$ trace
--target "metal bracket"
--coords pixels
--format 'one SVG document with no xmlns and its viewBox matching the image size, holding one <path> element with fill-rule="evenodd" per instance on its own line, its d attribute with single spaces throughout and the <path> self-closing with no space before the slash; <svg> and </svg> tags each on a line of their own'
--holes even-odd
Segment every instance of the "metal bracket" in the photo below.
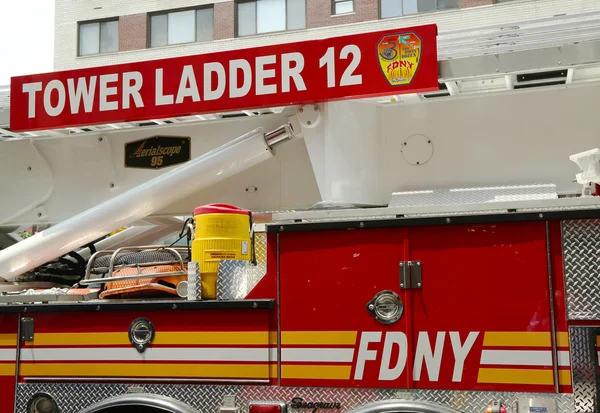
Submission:
<svg viewBox="0 0 600 413">
<path fill-rule="evenodd" d="M 26 342 L 33 341 L 34 337 L 34 319 L 32 318 L 28 318 L 24 317 L 22 318 L 21 319 L 21 340 Z"/>
<path fill-rule="evenodd" d="M 422 286 L 422 276 L 421 261 L 404 261 L 399 263 L 400 281 L 400 289 L 420 289 Z"/>
<path fill-rule="evenodd" d="M 240 408 L 236 406 L 236 396 L 234 395 L 225 395 L 223 398 L 222 404 L 219 408 L 219 413 L 238 413 L 240 412 Z"/>
</svg>

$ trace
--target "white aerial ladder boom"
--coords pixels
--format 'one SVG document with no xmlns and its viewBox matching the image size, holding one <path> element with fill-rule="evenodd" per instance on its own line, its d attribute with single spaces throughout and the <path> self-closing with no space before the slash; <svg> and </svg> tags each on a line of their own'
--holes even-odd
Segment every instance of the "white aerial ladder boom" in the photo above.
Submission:
<svg viewBox="0 0 600 413">
<path fill-rule="evenodd" d="M 259 129 L 242 136 L 206 154 L 178 167 L 120 195 L 8 248 L 0 251 L 0 273 L 4 279 L 11 281 L 18 276 L 47 262 L 77 249 L 113 231 L 131 224 L 178 200 L 246 170 L 270 158 L 276 146 L 292 138 L 293 132 L 290 126 L 286 124 L 276 130 L 266 133 Z"/>
</svg>

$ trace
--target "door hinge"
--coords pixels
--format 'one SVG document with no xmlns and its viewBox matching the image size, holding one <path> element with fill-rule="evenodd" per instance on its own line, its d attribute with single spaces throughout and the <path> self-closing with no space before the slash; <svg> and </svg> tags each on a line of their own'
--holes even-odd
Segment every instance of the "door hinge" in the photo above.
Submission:
<svg viewBox="0 0 600 413">
<path fill-rule="evenodd" d="M 21 320 L 21 340 L 26 342 L 31 341 L 33 341 L 34 337 L 34 318 L 22 317 Z"/>
<path fill-rule="evenodd" d="M 422 286 L 422 267 L 420 261 L 404 261 L 399 263 L 400 281 L 400 289 L 420 289 Z"/>
</svg>

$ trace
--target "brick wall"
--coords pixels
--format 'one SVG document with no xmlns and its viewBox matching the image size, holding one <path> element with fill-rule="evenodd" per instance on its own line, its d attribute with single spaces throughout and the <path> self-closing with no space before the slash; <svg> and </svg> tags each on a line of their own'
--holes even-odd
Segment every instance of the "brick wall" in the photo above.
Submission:
<svg viewBox="0 0 600 413">
<path fill-rule="evenodd" d="M 147 44 L 147 14 L 145 13 L 123 16 L 119 17 L 119 51 L 137 50 L 146 48 Z"/>
<path fill-rule="evenodd" d="M 468 30 L 491 25 L 498 25 L 528 20 L 547 19 L 559 13 L 575 14 L 593 11 L 600 11 L 600 2 L 596 0 L 586 0 L 568 1 L 563 0 L 519 1 L 503 3 L 493 7 L 469 7 L 460 12 L 425 13 L 389 19 L 367 21 L 351 25 L 333 25 L 317 28 L 272 34 L 205 42 L 184 44 L 180 46 L 133 50 L 129 52 L 77 57 L 77 21 L 107 18 L 118 16 L 131 16 L 142 12 L 147 13 L 179 7 L 191 7 L 203 4 L 214 4 L 229 3 L 233 0 L 138 0 L 134 1 L 112 0 L 95 0 L 75 2 L 71 0 L 56 0 L 55 15 L 55 70 L 61 70 L 126 63 L 142 60 L 161 59 L 178 56 L 217 52 L 235 49 L 250 48 L 336 36 L 355 34 L 359 32 L 380 31 L 436 23 L 442 36 L 446 32 L 462 29 Z M 223 22 L 215 19 L 215 33 L 221 32 Z M 330 6 L 328 2 L 327 12 L 334 21 L 342 17 L 331 17 Z M 223 30 L 231 37 L 234 28 Z M 98 1 L 103 5 L 101 9 L 94 8 Z M 462 0 L 464 4 L 469 1 L 472 5 L 474 0 Z M 216 35 L 224 37 L 224 33 Z M 483 2 L 489 4 L 490 0 Z"/>
<path fill-rule="evenodd" d="M 228 2 L 214 4 L 214 40 L 233 38 L 235 34 L 235 4 L 232 0 Z"/>
<path fill-rule="evenodd" d="M 478 6 L 494 4 L 496 0 L 461 0 L 460 5 L 461 8 L 475 7 Z"/>
<path fill-rule="evenodd" d="M 307 0 L 307 28 L 311 28 L 331 26 L 375 20 L 379 18 L 379 0 L 354 0 L 354 13 L 332 16 L 332 0 Z"/>
</svg>

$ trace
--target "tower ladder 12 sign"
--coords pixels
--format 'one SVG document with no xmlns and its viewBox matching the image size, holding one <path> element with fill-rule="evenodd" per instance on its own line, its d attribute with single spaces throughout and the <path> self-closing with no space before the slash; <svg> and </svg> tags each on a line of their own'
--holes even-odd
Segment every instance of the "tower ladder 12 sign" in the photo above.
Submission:
<svg viewBox="0 0 600 413">
<path fill-rule="evenodd" d="M 437 46 L 436 42 L 437 28 L 434 24 L 416 27 L 376 32 L 206 54 L 17 77 L 11 78 L 11 128 L 14 132 L 118 122 L 135 121 L 256 108 L 308 104 L 333 100 L 371 97 L 438 90 Z"/>
</svg>

